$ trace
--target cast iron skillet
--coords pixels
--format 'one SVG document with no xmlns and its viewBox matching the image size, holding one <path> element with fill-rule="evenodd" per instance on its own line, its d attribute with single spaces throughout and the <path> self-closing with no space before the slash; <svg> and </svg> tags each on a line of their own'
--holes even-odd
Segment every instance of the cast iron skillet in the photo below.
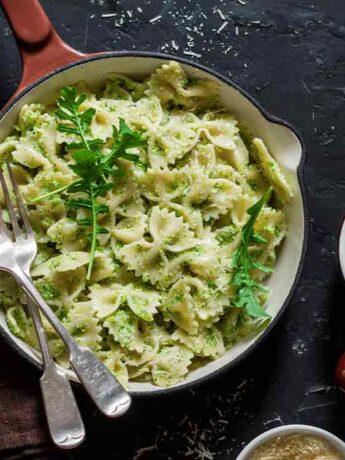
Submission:
<svg viewBox="0 0 345 460">
<path fill-rule="evenodd" d="M 0 114 L 0 141 L 9 134 L 22 106 L 27 103 L 53 101 L 62 86 L 83 80 L 95 91 L 110 72 L 122 73 L 134 77 L 143 77 L 149 75 L 159 66 L 171 60 L 177 60 L 190 76 L 215 80 L 220 86 L 221 103 L 230 110 L 257 136 L 263 138 L 293 187 L 295 197 L 285 210 L 287 214 L 290 231 L 282 247 L 275 270 L 267 284 L 272 287 L 273 292 L 267 308 L 272 317 L 271 325 L 259 336 L 237 344 L 222 357 L 190 373 L 185 381 L 168 389 L 159 388 L 150 383 L 130 383 L 129 389 L 132 394 L 145 396 L 162 394 L 186 388 L 209 379 L 233 367 L 251 352 L 273 328 L 288 304 L 301 272 L 306 247 L 307 223 L 304 194 L 302 182 L 302 172 L 304 161 L 304 150 L 301 139 L 289 124 L 270 115 L 254 100 L 234 83 L 213 71 L 205 67 L 183 59 L 156 53 L 144 52 L 107 52 L 91 54 L 85 54 L 73 49 L 61 40 L 39 4 L 38 0 L 0 0 L 16 38 L 23 64 L 22 78 L 17 90 Z M 0 311 L 0 332 L 8 344 L 34 365 L 41 367 L 40 357 L 28 345 L 12 335 L 8 329 L 4 313 Z M 71 379 L 76 380 L 76 376 L 71 371 L 66 371 Z"/>
</svg>

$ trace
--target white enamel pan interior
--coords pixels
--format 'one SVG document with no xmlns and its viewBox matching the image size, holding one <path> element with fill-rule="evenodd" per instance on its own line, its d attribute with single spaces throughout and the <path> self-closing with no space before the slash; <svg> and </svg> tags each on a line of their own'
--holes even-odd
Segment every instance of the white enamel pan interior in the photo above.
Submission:
<svg viewBox="0 0 345 460">
<path fill-rule="evenodd" d="M 251 339 L 242 341 L 226 352 L 222 357 L 188 374 L 185 381 L 167 390 L 157 387 L 150 383 L 130 383 L 129 389 L 133 394 L 148 395 L 167 392 L 189 386 L 215 375 L 222 370 L 231 367 L 248 353 L 273 326 L 285 307 L 296 283 L 301 268 L 305 245 L 306 223 L 301 176 L 303 158 L 301 142 L 293 131 L 287 124 L 268 115 L 234 85 L 222 77 L 206 69 L 184 60 L 166 56 L 141 53 L 132 54 L 126 53 L 115 53 L 93 57 L 67 67 L 44 78 L 27 90 L 8 107 L 0 121 L 0 141 L 10 134 L 15 123 L 20 109 L 23 105 L 35 102 L 48 103 L 54 101 L 61 87 L 83 80 L 93 89 L 101 87 L 110 72 L 121 73 L 133 78 L 143 78 L 152 73 L 155 69 L 171 59 L 178 60 L 187 73 L 193 77 L 216 80 L 220 88 L 221 103 L 249 128 L 254 135 L 262 138 L 279 164 L 292 187 L 294 192 L 294 198 L 286 207 L 289 230 L 287 237 L 282 245 L 275 270 L 266 284 L 273 290 L 266 310 L 272 317 L 271 325 L 261 335 Z M 36 364 L 41 362 L 40 357 L 25 343 L 12 335 L 7 326 L 4 312 L 0 309 L 0 324 L 4 331 L 2 335 L 25 357 Z M 68 372 L 70 379 L 77 380 L 74 372 Z"/>
</svg>

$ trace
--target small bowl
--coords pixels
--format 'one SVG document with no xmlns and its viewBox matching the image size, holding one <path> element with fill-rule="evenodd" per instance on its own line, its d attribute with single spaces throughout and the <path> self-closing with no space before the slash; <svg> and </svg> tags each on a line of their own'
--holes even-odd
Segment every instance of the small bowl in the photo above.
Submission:
<svg viewBox="0 0 345 460">
<path fill-rule="evenodd" d="M 242 451 L 239 455 L 236 460 L 249 460 L 249 455 L 253 453 L 256 448 L 263 443 L 278 436 L 293 434 L 304 434 L 315 435 L 326 440 L 345 458 L 345 444 L 342 440 L 331 433 L 327 431 L 313 426 L 298 424 L 292 424 L 279 427 L 272 429 L 258 436 L 251 441 Z"/>
</svg>

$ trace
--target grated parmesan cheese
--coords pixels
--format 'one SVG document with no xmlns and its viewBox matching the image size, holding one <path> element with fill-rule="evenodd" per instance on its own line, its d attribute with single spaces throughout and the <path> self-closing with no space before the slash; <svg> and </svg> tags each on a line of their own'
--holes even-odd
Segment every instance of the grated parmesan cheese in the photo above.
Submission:
<svg viewBox="0 0 345 460">
<path fill-rule="evenodd" d="M 159 15 L 155 17 L 150 19 L 149 21 L 150 23 L 154 23 L 161 19 L 161 17 L 163 16 Z"/>
<path fill-rule="evenodd" d="M 225 21 L 219 28 L 217 31 L 218 34 L 222 32 L 221 31 L 225 29 L 225 27 L 230 23 L 227 21 Z"/>
<path fill-rule="evenodd" d="M 216 11 L 222 20 L 225 21 L 226 19 L 223 13 L 220 9 L 216 9 Z"/>
<path fill-rule="evenodd" d="M 263 443 L 256 448 L 253 453 L 249 456 L 248 460 L 342 460 L 340 453 L 326 440 L 318 436 L 303 434 L 289 434 L 291 435 L 278 436 Z"/>
</svg>

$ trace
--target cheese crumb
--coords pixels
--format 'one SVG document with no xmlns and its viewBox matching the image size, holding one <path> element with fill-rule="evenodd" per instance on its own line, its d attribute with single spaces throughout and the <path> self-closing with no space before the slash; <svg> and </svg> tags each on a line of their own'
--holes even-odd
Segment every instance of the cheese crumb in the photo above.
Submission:
<svg viewBox="0 0 345 460">
<path fill-rule="evenodd" d="M 225 21 L 219 28 L 217 31 L 218 34 L 222 32 L 221 31 L 225 29 L 225 27 L 230 23 L 227 21 Z"/>
<path fill-rule="evenodd" d="M 150 19 L 149 21 L 150 23 L 154 23 L 160 19 L 161 19 L 161 17 L 163 16 L 159 15 L 155 17 Z"/>
<path fill-rule="evenodd" d="M 218 9 L 216 10 L 218 14 L 223 21 L 227 20 L 226 19 L 223 13 L 220 9 Z"/>
<path fill-rule="evenodd" d="M 185 50 L 184 53 L 186 55 L 194 56 L 198 58 L 199 58 L 203 55 L 193 52 L 194 51 L 189 51 Z"/>
</svg>

